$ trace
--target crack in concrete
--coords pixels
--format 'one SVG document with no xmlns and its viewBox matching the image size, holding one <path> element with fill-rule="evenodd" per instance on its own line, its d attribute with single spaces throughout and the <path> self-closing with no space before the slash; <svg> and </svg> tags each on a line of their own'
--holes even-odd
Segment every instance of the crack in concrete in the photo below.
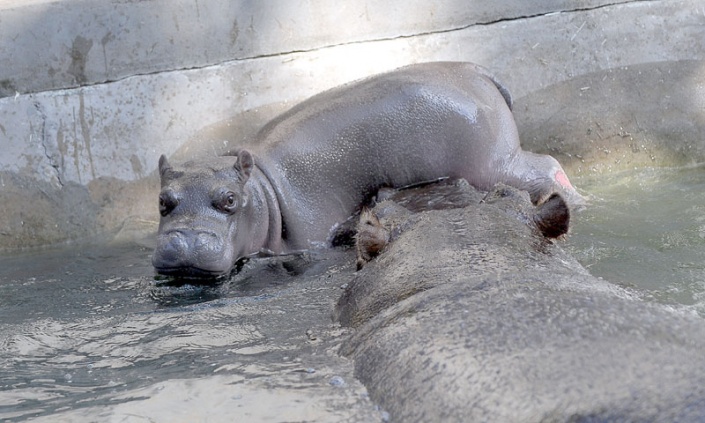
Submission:
<svg viewBox="0 0 705 423">
<path fill-rule="evenodd" d="M 663 0 L 625 0 L 606 3 L 591 7 L 564 9 L 566 10 L 554 10 L 547 12 L 503 18 L 492 20 L 475 22 L 467 25 L 445 29 L 408 34 L 391 37 L 386 37 L 374 39 L 355 41 L 324 46 L 308 50 L 300 50 L 277 54 L 265 55 L 260 57 L 269 57 L 294 53 L 298 53 L 314 51 L 335 47 L 370 42 L 390 41 L 398 39 L 402 39 L 461 31 L 477 27 L 490 26 L 498 24 L 545 17 L 559 14 L 588 12 L 620 5 L 646 3 L 654 3 L 663 2 Z M 246 58 L 249 59 L 255 59 L 261 56 Z"/>
<path fill-rule="evenodd" d="M 289 51 L 251 56 L 247 56 L 202 66 L 194 66 L 186 68 L 150 72 L 128 76 L 111 81 L 105 83 L 116 82 L 137 76 L 144 76 L 157 75 L 161 73 L 205 69 L 239 62 L 305 53 L 314 52 L 343 46 L 377 42 L 391 41 L 399 39 L 403 39 L 456 32 L 461 31 L 480 26 L 490 26 L 503 23 L 539 18 L 559 14 L 588 12 L 620 5 L 647 3 L 655 3 L 664 2 L 664 0 L 627 0 L 623 1 L 616 1 L 591 7 L 575 8 L 560 10 L 555 10 L 548 12 L 504 18 L 483 22 L 476 22 L 467 25 L 451 28 L 386 37 L 358 40 L 320 46 L 307 49 L 289 50 Z"/>
<path fill-rule="evenodd" d="M 622 1 L 615 1 L 610 3 L 600 4 L 596 6 L 577 8 L 573 8 L 562 10 L 556 10 L 548 12 L 540 13 L 509 18 L 503 18 L 492 21 L 480 22 L 458 29 L 466 29 L 475 26 L 487 26 L 495 24 L 520 20 L 538 18 L 561 14 L 571 13 L 588 12 L 602 9 L 620 5 L 646 3 L 652 3 L 663 2 L 663 0 L 626 0 Z"/>
<path fill-rule="evenodd" d="M 573 8 L 562 10 L 554 10 L 547 12 L 503 18 L 489 21 L 477 22 L 462 26 L 437 30 L 370 39 L 357 40 L 319 46 L 315 47 L 249 56 L 225 60 L 219 62 L 180 68 L 164 69 L 147 72 L 137 73 L 123 77 L 69 87 L 56 88 L 42 91 L 47 93 L 64 91 L 74 89 L 80 89 L 120 82 L 132 78 L 158 75 L 165 73 L 191 71 L 207 69 L 239 62 L 320 51 L 343 46 L 396 40 L 462 31 L 475 27 L 490 26 L 503 23 L 546 17 L 559 14 L 588 12 L 620 5 L 648 3 L 664 3 L 668 0 L 625 0 L 601 4 L 591 7 Z"/>
<path fill-rule="evenodd" d="M 58 183 L 62 188 L 64 185 L 61 176 L 60 170 L 60 166 L 55 162 L 53 155 L 49 153 L 49 149 L 46 144 L 47 144 L 47 139 L 46 128 L 48 119 L 46 115 L 40 102 L 34 102 L 34 107 L 39 115 L 41 119 L 40 139 L 40 143 L 43 149 L 44 156 L 46 157 L 49 162 L 49 165 L 55 170 Z"/>
</svg>

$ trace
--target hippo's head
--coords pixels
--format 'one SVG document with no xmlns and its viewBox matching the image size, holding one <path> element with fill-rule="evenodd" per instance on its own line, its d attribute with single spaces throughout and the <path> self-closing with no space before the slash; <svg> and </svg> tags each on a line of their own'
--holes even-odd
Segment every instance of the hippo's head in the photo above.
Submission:
<svg viewBox="0 0 705 423">
<path fill-rule="evenodd" d="M 160 221 L 156 248 L 152 258 L 155 269 L 159 274 L 187 277 L 205 277 L 221 275 L 230 271 L 237 259 L 249 253 L 252 207 L 245 184 L 250 177 L 254 164 L 252 155 L 242 150 L 237 157 L 214 157 L 188 162 L 174 169 L 163 155 L 159 161 L 159 170 L 161 177 L 161 190 L 159 198 Z"/>
</svg>

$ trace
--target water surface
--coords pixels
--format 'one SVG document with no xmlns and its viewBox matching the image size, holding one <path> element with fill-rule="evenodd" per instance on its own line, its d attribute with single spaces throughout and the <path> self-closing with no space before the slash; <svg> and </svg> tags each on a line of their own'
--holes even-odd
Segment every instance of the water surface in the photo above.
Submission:
<svg viewBox="0 0 705 423">
<path fill-rule="evenodd" d="M 705 166 L 681 168 L 647 168 L 612 174 L 575 178 L 574 183 L 591 198 L 589 207 L 576 216 L 567 247 L 591 273 L 616 283 L 634 288 L 646 298 L 669 304 L 684 305 L 705 316 Z"/>
<path fill-rule="evenodd" d="M 337 344 L 346 332 L 331 322 L 330 309 L 342 290 L 340 286 L 352 276 L 355 257 L 349 252 L 332 250 L 322 255 L 291 256 L 285 259 L 262 259 L 249 262 L 236 277 L 206 286 L 185 285 L 173 286 L 154 279 L 150 259 L 151 249 L 135 244 L 117 245 L 94 245 L 1 256 L 0 261 L 0 420 L 10 422 L 31 420 L 52 422 L 115 421 L 257 421 L 268 422 L 301 421 L 381 421 L 383 414 L 368 400 L 365 388 L 352 377 L 352 362 L 337 355 Z"/>
<path fill-rule="evenodd" d="M 153 239 L 139 243 L 97 244 L 0 256 L 0 421 L 90 422 L 121 421 L 247 421 L 270 422 L 301 421 L 334 422 L 382 421 L 387 416 L 368 400 L 366 390 L 353 376 L 352 362 L 337 355 L 338 344 L 349 334 L 331 321 L 333 305 L 354 275 L 354 252 L 341 250 L 314 251 L 307 255 L 249 261 L 236 276 L 208 285 L 170 284 L 154 279 L 150 256 Z M 571 235 L 565 245 L 593 274 L 633 289 L 649 300 L 688 307 L 705 316 L 705 167 L 674 169 L 644 169 L 616 174 L 575 178 L 574 183 L 591 198 L 589 207 L 575 217 Z"/>
</svg>

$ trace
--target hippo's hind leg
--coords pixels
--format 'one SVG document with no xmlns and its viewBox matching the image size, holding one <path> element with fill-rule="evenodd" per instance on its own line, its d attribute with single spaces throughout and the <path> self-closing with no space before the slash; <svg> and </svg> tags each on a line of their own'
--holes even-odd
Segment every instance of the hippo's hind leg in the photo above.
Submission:
<svg viewBox="0 0 705 423">
<path fill-rule="evenodd" d="M 532 204 L 539 205 L 547 201 L 553 194 L 558 193 L 564 198 L 570 206 L 580 206 L 585 204 L 585 200 L 576 190 L 570 182 L 565 172 L 556 159 L 548 155 L 521 151 L 508 171 L 504 182 L 530 193 Z"/>
</svg>

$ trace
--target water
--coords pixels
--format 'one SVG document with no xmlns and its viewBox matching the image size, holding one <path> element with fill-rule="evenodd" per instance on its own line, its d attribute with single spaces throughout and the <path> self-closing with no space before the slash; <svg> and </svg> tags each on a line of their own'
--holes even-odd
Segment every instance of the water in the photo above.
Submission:
<svg viewBox="0 0 705 423">
<path fill-rule="evenodd" d="M 568 244 L 569 249 L 592 274 L 634 289 L 645 298 L 667 304 L 684 305 L 705 317 L 705 166 L 683 168 L 641 169 L 616 174 L 576 178 L 574 183 L 591 198 L 589 207 L 576 216 Z"/>
<path fill-rule="evenodd" d="M 333 305 L 354 273 L 355 253 L 341 250 L 314 251 L 305 256 L 254 260 L 246 264 L 237 276 L 210 285 L 170 284 L 154 279 L 150 259 L 153 238 L 137 243 L 101 244 L 0 256 L 0 420 L 9 422 L 202 421 L 247 421 L 270 422 L 299 421 L 335 422 L 384 421 L 386 414 L 374 406 L 353 374 L 352 363 L 336 354 L 339 343 L 349 334 L 330 320 Z M 624 173 L 576 178 L 574 184 L 591 197 L 590 206 L 575 217 L 571 236 L 565 245 L 593 274 L 635 290 L 649 300 L 692 308 L 705 317 L 705 167 L 674 169 L 642 169 Z"/>
<path fill-rule="evenodd" d="M 343 251 L 330 251 L 318 256 L 294 256 L 283 259 L 262 259 L 249 262 L 236 277 L 207 286 L 182 285 L 172 286 L 155 280 L 150 260 L 151 249 L 138 244 L 96 245 L 0 257 L 0 421 L 80 422 L 87 421 L 265 421 L 380 421 L 383 414 L 370 403 L 363 386 L 352 377 L 352 363 L 337 355 L 336 349 L 346 332 L 331 322 L 330 312 L 341 291 L 340 286 L 354 273 L 354 254 Z"/>
</svg>

